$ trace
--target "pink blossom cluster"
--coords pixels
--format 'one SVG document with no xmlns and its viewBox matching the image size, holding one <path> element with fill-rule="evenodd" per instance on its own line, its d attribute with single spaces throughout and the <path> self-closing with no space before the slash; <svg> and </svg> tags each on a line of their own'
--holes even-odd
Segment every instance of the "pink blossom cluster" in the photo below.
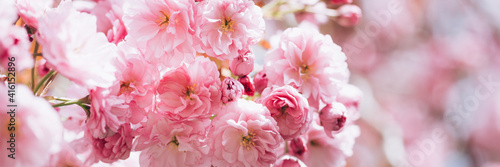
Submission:
<svg viewBox="0 0 500 167">
<path fill-rule="evenodd" d="M 362 94 L 358 88 L 348 83 L 349 73 L 344 53 L 331 37 L 302 27 L 288 28 L 280 35 L 278 44 L 267 53 L 262 68 L 256 69 L 256 44 L 263 41 L 265 25 L 262 9 L 251 0 L 154 0 L 38 1 L 34 4 L 24 0 L 5 0 L 0 7 L 0 55 L 2 71 L 7 68 L 8 58 L 15 57 L 19 73 L 30 70 L 28 87 L 18 83 L 18 103 L 16 133 L 19 146 L 15 162 L 2 153 L 1 162 L 11 166 L 98 166 L 104 163 L 119 166 L 130 163 L 145 166 L 337 166 L 345 165 L 345 159 L 351 155 L 355 139 L 361 133 L 354 121 L 359 118 L 358 107 Z M 6 93 L 9 84 L 2 79 L 0 90 Z M 0 96 L 2 111 L 9 102 L 7 98 Z M 10 133 L 1 128 L 0 139 L 7 139 Z M 25 27 L 15 25 L 16 15 L 20 17 L 17 24 Z M 10 121 L 2 116 L 0 123 Z"/>
<path fill-rule="evenodd" d="M 282 18 L 288 14 L 293 13 L 294 18 L 298 23 L 305 22 L 319 26 L 324 25 L 331 21 L 343 27 L 352 27 L 358 24 L 363 16 L 361 8 L 351 0 L 294 0 L 284 1 L 276 0 L 272 0 L 268 3 L 262 8 L 267 9 L 263 16 L 274 18 Z"/>
</svg>

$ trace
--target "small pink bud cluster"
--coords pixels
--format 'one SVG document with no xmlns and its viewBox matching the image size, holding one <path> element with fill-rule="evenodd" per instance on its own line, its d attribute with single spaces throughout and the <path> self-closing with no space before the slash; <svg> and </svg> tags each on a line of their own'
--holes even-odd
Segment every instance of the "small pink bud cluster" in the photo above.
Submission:
<svg viewBox="0 0 500 167">
<path fill-rule="evenodd" d="M 357 24 L 360 20 L 362 16 L 362 12 L 360 8 L 357 5 L 347 4 L 338 8 L 337 10 L 339 14 L 336 21 L 337 21 L 337 23 L 345 27 L 351 27 Z"/>
</svg>

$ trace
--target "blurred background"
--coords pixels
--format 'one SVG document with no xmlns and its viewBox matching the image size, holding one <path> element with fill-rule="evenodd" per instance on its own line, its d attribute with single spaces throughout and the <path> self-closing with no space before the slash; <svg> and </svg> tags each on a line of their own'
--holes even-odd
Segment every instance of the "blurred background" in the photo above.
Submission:
<svg viewBox="0 0 500 167">
<path fill-rule="evenodd" d="M 360 105 L 361 118 L 357 122 L 362 131 L 354 147 L 354 155 L 348 159 L 347 167 L 388 166 L 408 166 L 487 167 L 500 166 L 500 4 L 498 0 L 356 0 L 351 3 L 361 9 L 361 14 L 355 8 L 342 9 L 346 4 L 340 0 L 302 0 L 276 1 L 256 0 L 264 9 L 266 19 L 266 38 L 272 43 L 273 36 L 288 27 L 294 27 L 306 22 L 316 25 L 321 33 L 331 35 L 335 43 L 339 44 L 346 54 L 351 76 L 350 81 L 365 93 Z M 257 61 L 263 61 L 264 51 L 256 51 Z"/>
</svg>

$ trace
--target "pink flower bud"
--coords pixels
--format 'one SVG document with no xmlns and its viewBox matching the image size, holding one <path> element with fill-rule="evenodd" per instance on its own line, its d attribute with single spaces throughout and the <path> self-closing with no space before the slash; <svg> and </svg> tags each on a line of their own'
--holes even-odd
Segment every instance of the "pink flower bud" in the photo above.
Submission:
<svg viewBox="0 0 500 167">
<path fill-rule="evenodd" d="M 43 77 L 44 76 L 51 70 L 48 66 L 47 61 L 44 59 L 40 59 L 37 63 L 37 71 L 39 75 Z"/>
<path fill-rule="evenodd" d="M 276 167 L 306 167 L 305 163 L 301 161 L 301 160 L 296 157 L 288 155 L 283 155 L 285 156 L 280 157 L 273 166 Z"/>
<path fill-rule="evenodd" d="M 244 89 L 244 94 L 249 96 L 253 96 L 255 92 L 255 88 L 250 79 L 248 76 L 245 76 L 241 77 L 237 80 L 243 85 Z"/>
<path fill-rule="evenodd" d="M 243 76 L 247 75 L 251 72 L 252 72 L 254 65 L 254 56 L 253 52 L 249 50 L 235 58 L 230 61 L 230 69 L 233 74 L 237 76 Z"/>
<path fill-rule="evenodd" d="M 329 136 L 333 138 L 333 134 L 335 134 L 340 133 L 343 129 L 346 123 L 347 118 L 346 117 L 345 112 L 346 114 L 346 109 L 344 105 L 340 103 L 334 103 L 330 104 L 323 108 L 320 113 L 319 116 L 321 124 L 324 128 L 325 133 Z"/>
<path fill-rule="evenodd" d="M 257 75 L 253 78 L 255 89 L 255 91 L 261 94 L 263 90 L 267 87 L 268 79 L 266 73 L 264 71 L 260 71 L 260 72 L 256 74 Z"/>
<path fill-rule="evenodd" d="M 298 137 L 291 140 L 289 145 L 290 147 L 290 151 L 295 155 L 302 156 L 307 150 L 306 144 L 305 140 L 301 137 Z"/>
<path fill-rule="evenodd" d="M 244 89 L 243 85 L 239 82 L 234 79 L 230 78 L 225 78 L 221 85 L 222 96 L 221 98 L 223 103 L 227 103 L 234 100 L 234 101 L 238 100 L 242 96 Z"/>
<path fill-rule="evenodd" d="M 349 4 L 353 2 L 353 0 L 330 0 L 330 3 L 336 5 Z"/>
<path fill-rule="evenodd" d="M 345 27 L 350 27 L 356 25 L 359 21 L 362 16 L 362 12 L 360 8 L 359 7 L 355 5 L 348 4 L 340 7 L 336 10 L 339 12 L 338 20 L 337 18 L 337 23 Z"/>
</svg>

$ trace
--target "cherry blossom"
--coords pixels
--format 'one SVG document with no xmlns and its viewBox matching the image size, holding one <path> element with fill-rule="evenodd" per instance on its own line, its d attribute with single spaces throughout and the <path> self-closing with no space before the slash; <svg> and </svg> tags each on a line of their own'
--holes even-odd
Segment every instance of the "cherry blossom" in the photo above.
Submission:
<svg viewBox="0 0 500 167">
<path fill-rule="evenodd" d="M 164 74 L 159 82 L 157 90 L 158 96 L 158 105 L 157 103 L 158 112 L 163 114 L 167 117 L 175 120 L 199 118 L 200 117 L 210 117 L 213 109 L 211 109 L 221 105 L 221 94 L 220 87 L 221 83 L 219 77 L 216 64 L 207 58 L 197 57 L 193 63 L 189 64 L 184 64 L 176 68 L 171 70 Z"/>
<path fill-rule="evenodd" d="M 236 0 L 232 1 L 222 0 L 208 0 L 201 3 L 201 7 L 202 15 L 200 21 L 200 29 L 197 35 L 199 38 L 199 43 L 201 47 L 201 51 L 206 53 L 208 55 L 223 60 L 230 60 L 249 50 L 248 46 L 255 44 L 259 41 L 263 34 L 265 24 L 262 15 L 262 10 L 250 0 Z"/>
<path fill-rule="evenodd" d="M 254 102 L 241 99 L 235 102 L 228 103 L 222 110 L 218 112 L 212 123 L 212 129 L 209 135 L 209 140 L 211 148 L 211 153 L 213 154 L 212 165 L 217 166 L 269 166 L 275 162 L 277 158 L 275 151 L 283 140 L 279 134 L 277 124 L 271 116 L 267 108 Z"/>
<path fill-rule="evenodd" d="M 318 110 L 321 102 L 328 104 L 338 95 L 343 83 L 347 82 L 349 74 L 347 67 L 346 58 L 340 47 L 334 43 L 329 35 L 323 35 L 316 31 L 312 31 L 301 28 L 289 28 L 282 33 L 279 46 L 271 51 L 266 56 L 266 60 L 265 69 L 268 80 L 268 86 L 275 85 L 281 86 L 290 85 L 298 89 L 304 97 L 308 99 L 310 105 Z"/>
</svg>

